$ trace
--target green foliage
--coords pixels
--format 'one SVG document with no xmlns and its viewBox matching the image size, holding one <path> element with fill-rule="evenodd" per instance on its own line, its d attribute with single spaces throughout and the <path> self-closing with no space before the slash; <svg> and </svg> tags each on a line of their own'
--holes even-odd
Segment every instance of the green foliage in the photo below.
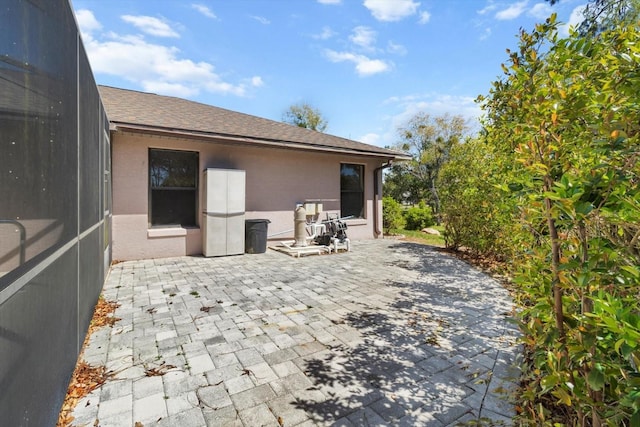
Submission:
<svg viewBox="0 0 640 427">
<path fill-rule="evenodd" d="M 514 257 L 515 279 L 519 291 L 517 297 L 523 308 L 520 314 L 527 357 L 522 404 L 528 423 L 541 425 L 624 426 L 636 425 L 640 418 L 640 350 L 638 343 L 640 336 L 640 271 L 640 101 L 640 44 L 637 26 L 623 24 L 602 32 L 596 37 L 582 38 L 576 33 L 565 39 L 558 38 L 557 25 L 554 16 L 530 33 L 521 32 L 519 51 L 509 53 L 509 63 L 503 66 L 505 76 L 494 84 L 489 96 L 481 99 L 486 114 L 482 141 L 504 159 L 501 190 L 518 203 L 518 225 L 530 234 L 530 246 L 521 248 L 521 256 Z"/>
<path fill-rule="evenodd" d="M 416 176 L 407 172 L 407 166 L 402 162 L 400 163 L 395 163 L 385 174 L 383 188 L 383 192 L 390 197 L 402 203 L 411 205 L 416 204 L 421 200 L 430 198 L 430 193 Z"/>
<path fill-rule="evenodd" d="M 410 207 L 404 211 L 404 218 L 406 222 L 406 230 L 421 230 L 424 228 L 431 226 L 435 224 L 431 208 L 424 201 L 420 201 L 417 205 Z"/>
<path fill-rule="evenodd" d="M 455 249 L 464 247 L 476 254 L 484 254 L 504 259 L 511 257 L 519 230 L 515 223 L 516 206 L 515 201 L 508 192 L 498 189 L 498 183 L 508 181 L 509 171 L 504 169 L 507 158 L 478 139 L 473 139 L 452 148 L 449 161 L 442 168 L 439 178 L 439 185 L 441 189 L 441 212 L 444 225 L 444 236 L 447 247 Z"/>
<path fill-rule="evenodd" d="M 290 106 L 288 110 L 283 115 L 283 121 L 296 126 L 313 130 L 320 132 L 324 132 L 328 125 L 328 121 L 323 116 L 319 110 L 306 103 L 301 103 Z"/>
<path fill-rule="evenodd" d="M 447 162 L 451 148 L 460 143 L 468 132 L 468 127 L 463 116 L 451 116 L 447 114 L 437 117 L 432 117 L 425 113 L 418 113 L 413 117 L 402 127 L 398 129 L 400 141 L 395 148 L 406 152 L 412 156 L 412 161 L 396 164 L 388 172 L 385 181 L 385 190 L 397 200 L 415 203 L 426 199 L 437 217 L 440 210 L 439 190 L 437 184 L 437 177 L 442 166 Z"/>
<path fill-rule="evenodd" d="M 399 235 L 403 235 L 406 239 L 411 241 L 425 244 L 434 246 L 445 247 L 444 240 L 442 234 L 444 230 L 442 226 L 433 226 L 433 228 L 441 233 L 440 235 L 430 234 L 419 231 L 402 229 L 390 229 L 389 232 L 393 234 Z"/>
<path fill-rule="evenodd" d="M 584 6 L 582 13 L 583 21 L 579 24 L 577 29 L 582 36 L 593 36 L 606 30 L 614 28 L 621 23 L 632 23 L 637 20 L 640 14 L 640 0 L 589 0 Z M 559 0 L 546 0 L 552 5 L 558 3 Z"/>
<path fill-rule="evenodd" d="M 387 196 L 383 198 L 383 226 L 385 233 L 388 233 L 390 229 L 402 229 L 405 225 L 405 219 L 404 221 L 402 206 L 397 201 L 392 198 Z"/>
</svg>

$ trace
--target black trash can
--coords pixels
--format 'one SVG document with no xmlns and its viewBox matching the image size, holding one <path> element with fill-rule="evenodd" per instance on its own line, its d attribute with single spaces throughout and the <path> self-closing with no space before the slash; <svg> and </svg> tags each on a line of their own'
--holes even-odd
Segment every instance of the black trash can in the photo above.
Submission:
<svg viewBox="0 0 640 427">
<path fill-rule="evenodd" d="M 267 242 L 267 233 L 270 220 L 266 219 L 251 219 L 245 221 L 245 253 L 252 254 L 257 254 L 266 252 Z"/>
</svg>

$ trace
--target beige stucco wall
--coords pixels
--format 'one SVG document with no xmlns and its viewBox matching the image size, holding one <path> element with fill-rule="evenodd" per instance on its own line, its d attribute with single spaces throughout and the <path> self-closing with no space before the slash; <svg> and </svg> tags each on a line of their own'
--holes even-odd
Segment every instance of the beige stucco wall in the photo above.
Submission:
<svg viewBox="0 0 640 427">
<path fill-rule="evenodd" d="M 381 165 L 383 159 L 373 159 L 368 157 L 256 147 L 190 140 L 129 133 L 116 132 L 112 136 L 113 224 L 113 260 L 126 260 L 202 254 L 202 237 L 199 228 L 148 228 L 148 148 L 159 148 L 198 151 L 202 181 L 202 171 L 207 168 L 241 169 L 246 171 L 246 219 L 266 218 L 270 220 L 269 235 L 281 233 L 269 239 L 292 239 L 293 219 L 293 212 L 297 203 L 314 200 L 323 200 L 324 211 L 340 213 L 340 163 L 364 164 L 365 168 L 365 219 L 348 221 L 348 235 L 352 240 L 377 238 L 374 228 L 374 169 Z M 379 201 L 378 215 L 380 227 L 382 223 L 382 207 Z M 200 190 L 200 206 L 204 196 Z"/>
</svg>

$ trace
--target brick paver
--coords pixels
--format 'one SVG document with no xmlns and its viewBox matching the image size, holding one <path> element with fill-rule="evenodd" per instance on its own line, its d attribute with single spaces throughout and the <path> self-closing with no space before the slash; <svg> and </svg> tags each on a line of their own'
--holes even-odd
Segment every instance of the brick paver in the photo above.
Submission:
<svg viewBox="0 0 640 427">
<path fill-rule="evenodd" d="M 83 354 L 89 364 L 105 364 L 116 376 L 79 403 L 74 412 L 77 425 L 135 425 L 222 426 L 402 425 L 449 426 L 490 420 L 509 426 L 515 411 L 508 398 L 519 373 L 513 364 L 521 349 L 516 345 L 517 329 L 507 318 L 513 307 L 506 290 L 495 281 L 461 261 L 426 246 L 393 240 L 354 242 L 352 252 L 295 258 L 273 251 L 262 254 L 216 258 L 188 257 L 120 263 L 112 267 L 103 295 L 121 304 L 115 315 L 122 319 L 111 329 L 96 331 Z"/>
</svg>

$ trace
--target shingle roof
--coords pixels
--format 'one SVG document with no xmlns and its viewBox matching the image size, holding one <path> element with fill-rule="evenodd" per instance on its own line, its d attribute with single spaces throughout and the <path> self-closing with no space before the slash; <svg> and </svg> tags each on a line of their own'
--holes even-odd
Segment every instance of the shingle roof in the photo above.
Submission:
<svg viewBox="0 0 640 427">
<path fill-rule="evenodd" d="M 144 132 L 170 134 L 198 138 L 212 138 L 252 144 L 283 146 L 289 148 L 308 149 L 326 151 L 334 151 L 402 160 L 408 157 L 403 153 L 291 125 L 179 98 L 105 86 L 98 86 L 104 106 L 112 128 Z"/>
</svg>

